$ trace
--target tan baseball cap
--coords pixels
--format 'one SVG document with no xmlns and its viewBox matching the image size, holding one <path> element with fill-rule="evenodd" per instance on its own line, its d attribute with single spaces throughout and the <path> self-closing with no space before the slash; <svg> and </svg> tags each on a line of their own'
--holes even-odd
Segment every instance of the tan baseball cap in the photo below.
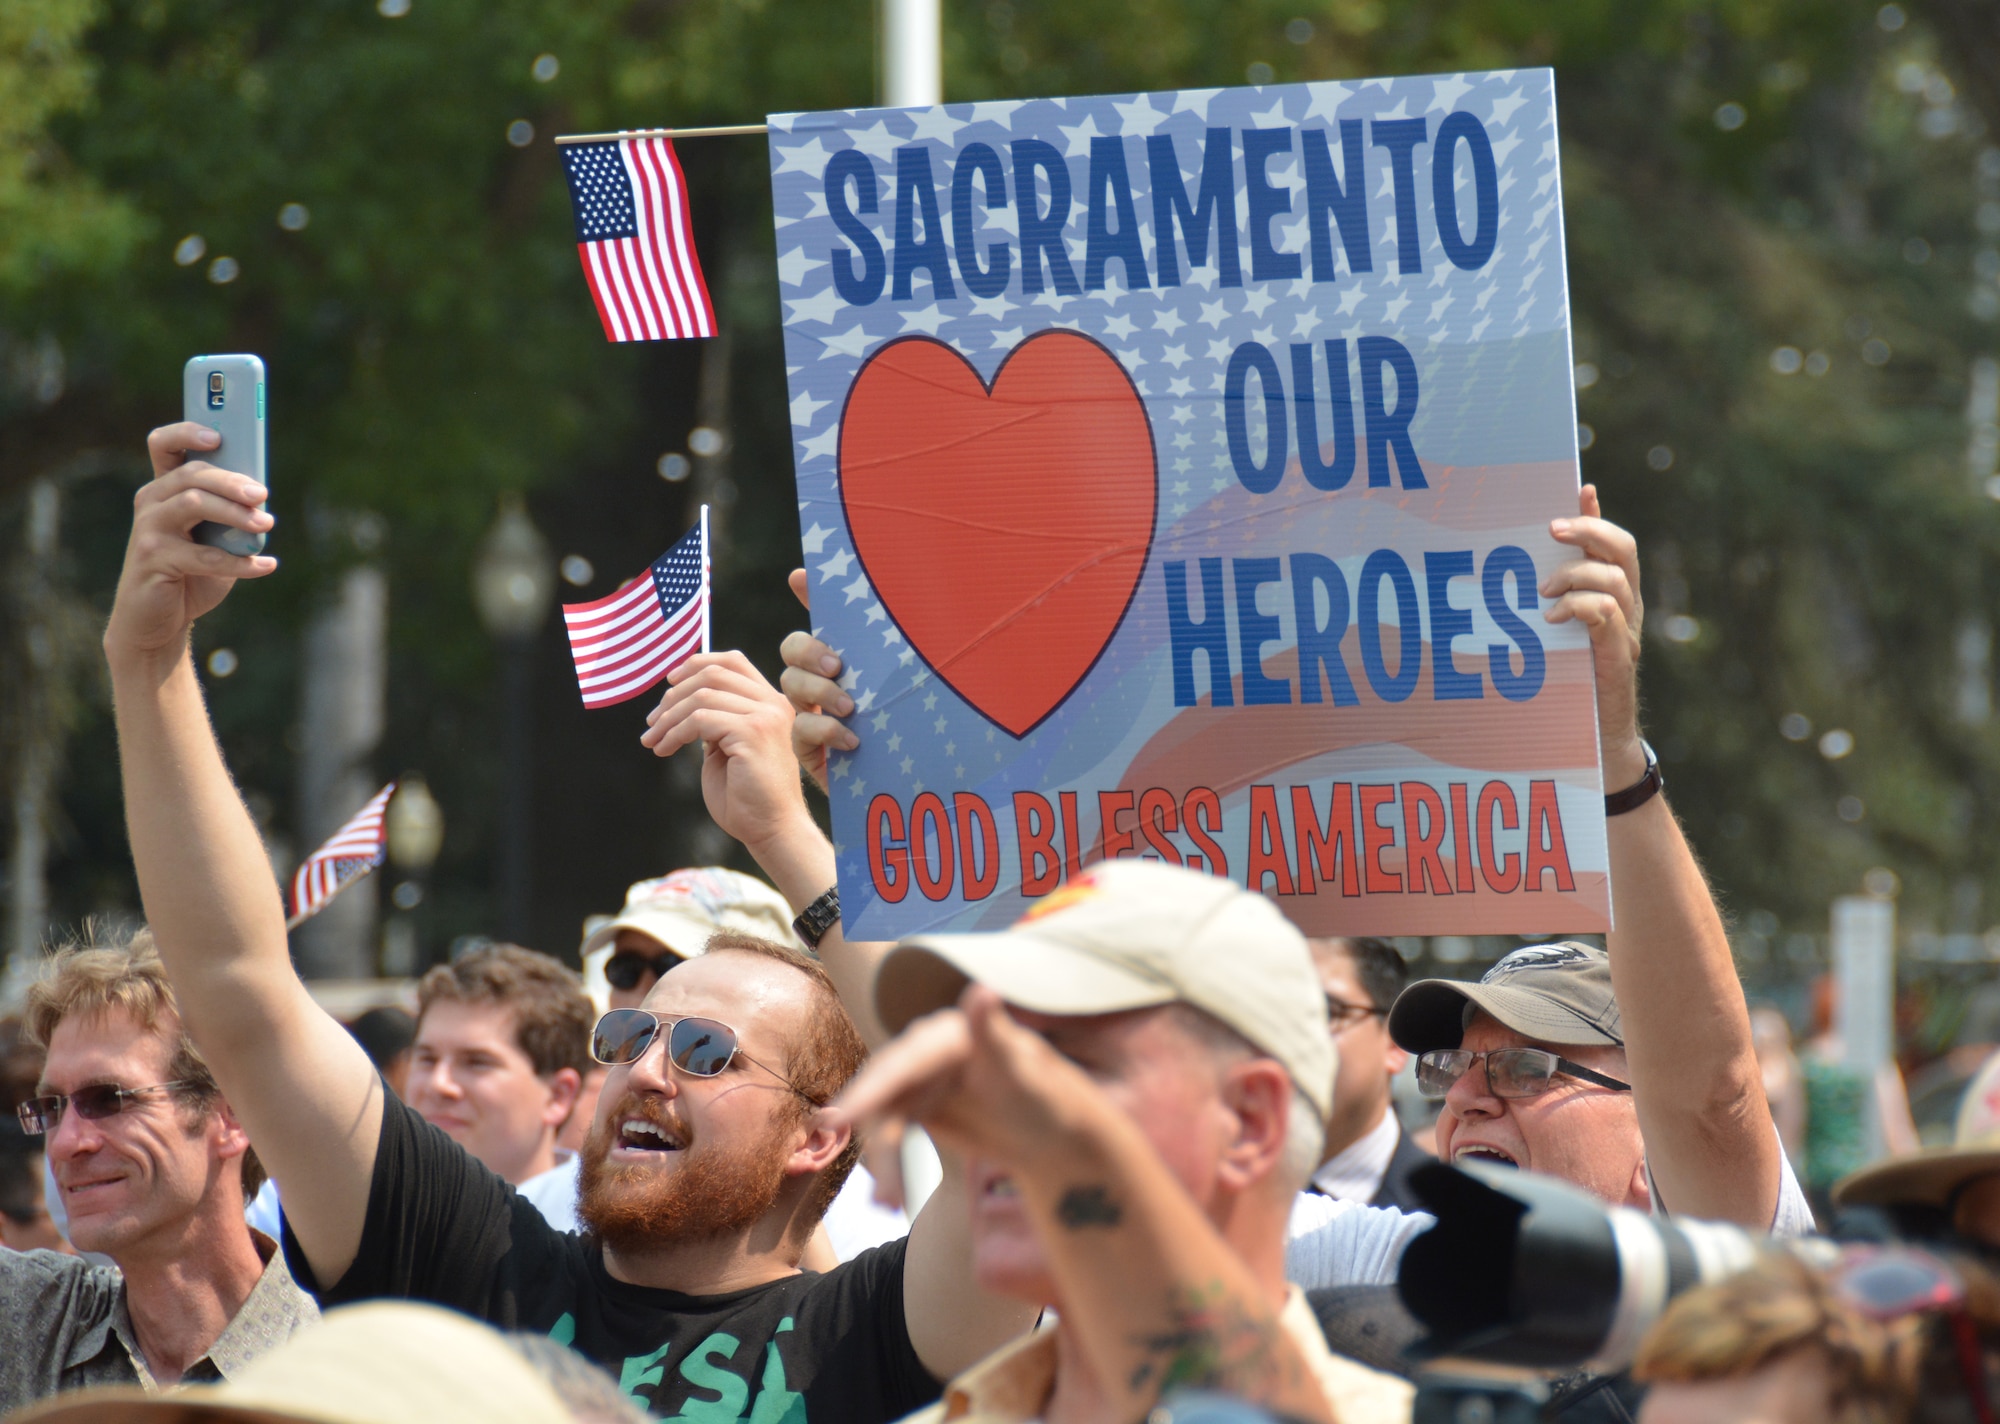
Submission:
<svg viewBox="0 0 2000 1424">
<path fill-rule="evenodd" d="M 571 1424 L 570 1413 L 549 1383 L 491 1327 L 437 1307 L 406 1302 L 371 1302 L 336 1310 L 251 1362 L 226 1381 L 152 1395 L 136 1386 L 112 1386 L 65 1393 L 9 1417 L 11 1424 L 194 1424 L 219 1417 L 261 1424 Z"/>
<path fill-rule="evenodd" d="M 986 985 L 1018 1008 L 1054 1015 L 1094 1015 L 1185 1002 L 1208 1013 L 1283 1065 L 1323 1118 L 1330 1112 L 1337 1058 L 1321 989 L 1305 940 L 1268 899 L 1209 874 L 1136 860 L 1106 862 L 1040 901 L 1005 933 L 917 936 L 901 942 L 883 962 L 875 986 L 877 1012 L 892 1033 L 924 1014 L 954 1003 L 970 980 Z"/>
<path fill-rule="evenodd" d="M 1622 1021 L 1612 987 L 1609 959 L 1604 950 L 1573 941 L 1527 946 L 1505 955 L 1476 982 L 1429 978 L 1409 985 L 1397 998 L 1387 1020 L 1392 1040 L 1411 1054 L 1458 1047 L 1474 1011 L 1481 1008 L 1505 1026 L 1531 1039 L 1561 1045 L 1623 1045 Z"/>
<path fill-rule="evenodd" d="M 1854 1172 L 1833 1185 L 1832 1198 L 1836 1205 L 1886 1205 L 1949 1208 L 1961 1189 L 1979 1177 L 2000 1174 L 2000 1054 L 1994 1054 L 1969 1081 L 1962 1098 L 1952 1144 L 1893 1157 Z"/>
<path fill-rule="evenodd" d="M 578 951 L 582 957 L 613 943 L 621 930 L 637 930 L 684 959 L 700 954 L 711 936 L 721 930 L 739 931 L 795 947 L 791 909 L 781 894 L 759 879 L 721 866 L 680 869 L 664 876 L 631 884 L 621 913 L 590 931 Z"/>
</svg>

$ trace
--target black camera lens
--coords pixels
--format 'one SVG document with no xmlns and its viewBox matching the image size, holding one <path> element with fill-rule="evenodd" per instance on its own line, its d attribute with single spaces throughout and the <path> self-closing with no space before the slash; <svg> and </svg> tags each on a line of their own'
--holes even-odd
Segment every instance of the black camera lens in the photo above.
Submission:
<svg viewBox="0 0 2000 1424">
<path fill-rule="evenodd" d="M 224 375 L 219 371 L 211 373 L 209 377 L 209 388 L 211 392 L 220 393 L 224 390 Z"/>
</svg>

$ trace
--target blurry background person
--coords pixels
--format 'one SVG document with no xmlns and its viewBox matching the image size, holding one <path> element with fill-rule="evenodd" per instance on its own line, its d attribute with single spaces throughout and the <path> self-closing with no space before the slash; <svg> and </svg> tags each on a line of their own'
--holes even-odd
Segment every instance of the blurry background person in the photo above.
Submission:
<svg viewBox="0 0 2000 1424">
<path fill-rule="evenodd" d="M 1389 1035 L 1386 1022 L 1389 1009 L 1410 979 L 1402 954 L 1383 939 L 1368 937 L 1308 940 L 1339 1055 L 1339 1069 L 1322 1162 L 1308 1189 L 1336 1199 L 1414 1211 L 1424 1209 L 1407 1182 L 1408 1172 L 1433 1158 L 1410 1140 L 1402 1128 L 1393 1103 L 1392 1082 L 1410 1057 Z"/>
<path fill-rule="evenodd" d="M 349 1032 L 361 1045 L 392 1091 L 400 1097 L 405 1097 L 411 1052 L 416 1034 L 416 1020 L 405 1009 L 392 1005 L 386 1005 L 367 1010 L 345 1026 Z"/>
<path fill-rule="evenodd" d="M 1884 1144 L 1889 1153 L 1901 1155 L 1915 1152 L 1921 1145 L 1901 1075 L 1894 1062 L 1885 1063 L 1872 1080 L 1846 1063 L 1845 1045 L 1837 1029 L 1838 982 L 1830 973 L 1813 984 L 1813 1035 L 1801 1057 L 1804 1091 L 1805 1184 L 1816 1211 L 1826 1216 L 1834 1185 L 1869 1163 L 1868 1126 L 1871 1107 L 1880 1119 Z"/>
<path fill-rule="evenodd" d="M 589 1037 L 596 1015 L 577 974 L 550 956 L 515 945 L 498 943 L 429 970 L 418 986 L 419 1008 L 404 1101 L 529 1199 L 558 1230 L 576 1230 L 577 1154 L 557 1147 L 556 1135 L 574 1111 L 589 1058 Z"/>
<path fill-rule="evenodd" d="M 585 988 L 595 998 L 602 994 L 605 1008 L 640 1006 L 662 973 L 679 961 L 700 954 L 710 937 L 721 930 L 731 930 L 784 944 L 794 943 L 791 910 L 782 895 L 755 877 L 722 867 L 693 867 L 630 885 L 622 911 L 587 935 L 580 947 Z"/>
<path fill-rule="evenodd" d="M 183 1025 L 150 934 L 143 929 L 124 943 L 84 944 L 59 951 L 28 995 L 27 1031 L 46 1052 L 36 1095 L 20 1108 L 21 1126 L 40 1136 L 68 1209 L 68 1232 L 78 1248 L 109 1256 L 114 1268 L 44 1250 L 0 1254 L 0 1414 L 63 1389 L 111 1383 L 163 1386 L 186 1380 L 227 1378 L 319 1314 L 292 1278 L 273 1239 L 253 1233 L 243 1218 L 244 1201 L 264 1175 L 248 1139 Z"/>
<path fill-rule="evenodd" d="M 1677 1297 L 1643 1342 L 1633 1373 L 1651 1386 L 1640 1414 L 1640 1424 L 1715 1424 L 1719 1421 L 1754 1421 L 1758 1424 L 1901 1424 L 1913 1403 L 1919 1355 L 1918 1323 L 1912 1316 L 1887 1322 L 1876 1320 L 1842 1300 L 1828 1281 L 1796 1258 L 1773 1251 L 1747 1271 Z"/>
<path fill-rule="evenodd" d="M 1891 1229 L 1900 1235 L 1948 1239 L 1981 1252 L 2000 1255 L 2000 1055 L 1993 1056 L 1973 1078 L 1961 1102 L 1951 1145 L 1897 1154 L 1852 1173 L 1833 1186 L 1830 1198 L 1839 1210 L 1870 1206 L 1888 1215 Z"/>
<path fill-rule="evenodd" d="M 68 1252 L 70 1248 L 48 1208 L 44 1190 L 41 1137 L 27 1134 L 12 1111 L 0 1120 L 0 1247 L 17 1251 L 44 1250 Z"/>
</svg>

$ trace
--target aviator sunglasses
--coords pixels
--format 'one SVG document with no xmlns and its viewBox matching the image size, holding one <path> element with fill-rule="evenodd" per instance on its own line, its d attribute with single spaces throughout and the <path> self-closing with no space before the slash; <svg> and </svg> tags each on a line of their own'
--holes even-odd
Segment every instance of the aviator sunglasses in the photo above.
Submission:
<svg viewBox="0 0 2000 1424">
<path fill-rule="evenodd" d="M 1551 1090 L 1553 1077 L 1564 1074 L 1617 1092 L 1631 1092 L 1630 1085 L 1545 1050 L 1529 1048 L 1510 1048 L 1481 1052 L 1459 1049 L 1430 1050 L 1417 1056 L 1416 1081 L 1423 1096 L 1432 1100 L 1444 1099 L 1454 1084 L 1482 1059 L 1490 1095 L 1507 1100 L 1539 1097 Z"/>
<path fill-rule="evenodd" d="M 122 1113 L 143 1095 L 189 1089 L 200 1085 L 187 1081 L 175 1081 L 146 1087 L 126 1088 L 110 1084 L 95 1084 L 80 1088 L 71 1094 L 46 1095 L 27 1100 L 18 1106 L 17 1115 L 25 1133 L 35 1135 L 54 1132 L 67 1106 L 73 1106 L 80 1116 L 89 1120 L 102 1120 Z"/>
<path fill-rule="evenodd" d="M 702 1017 L 668 1018 L 640 1008 L 620 1008 L 607 1011 L 597 1022 L 590 1041 L 593 1059 L 608 1066 L 630 1065 L 641 1059 L 664 1030 L 667 1041 L 667 1057 L 680 1069 L 694 1077 L 711 1078 L 721 1075 L 738 1056 L 778 1078 L 788 1089 L 817 1107 L 825 1102 L 797 1088 L 786 1075 L 742 1051 L 735 1031 L 719 1021 Z"/>
</svg>

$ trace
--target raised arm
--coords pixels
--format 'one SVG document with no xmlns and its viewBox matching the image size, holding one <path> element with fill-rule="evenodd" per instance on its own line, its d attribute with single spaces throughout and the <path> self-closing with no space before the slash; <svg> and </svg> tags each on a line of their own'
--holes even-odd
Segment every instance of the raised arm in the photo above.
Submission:
<svg viewBox="0 0 2000 1424">
<path fill-rule="evenodd" d="M 642 743 L 664 757 L 696 741 L 704 743 L 703 799 L 716 824 L 745 846 L 795 912 L 800 913 L 836 882 L 834 851 L 807 808 L 793 752 L 793 707 L 739 651 L 698 655 L 678 667 L 659 706 L 650 715 Z M 817 952 L 865 1042 L 873 1049 L 888 1037 L 874 1010 L 873 986 L 876 970 L 892 945 L 848 942 L 837 923 L 821 940 Z"/>
<path fill-rule="evenodd" d="M 319 1280 L 330 1283 L 342 1276 L 359 1243 L 382 1113 L 380 1081 L 361 1047 L 314 1003 L 290 964 L 283 905 L 257 831 L 230 776 L 209 722 L 190 651 L 194 621 L 221 602 L 238 579 L 265 577 L 278 567 L 272 557 L 241 558 L 192 540 L 193 525 L 206 519 L 257 532 L 272 527 L 272 517 L 254 509 L 266 492 L 246 477 L 213 467 L 198 457 L 217 442 L 213 432 L 192 423 L 163 427 L 148 436 L 155 478 L 136 495 L 133 528 L 104 645 L 112 680 L 129 835 L 143 904 L 188 1027 L 266 1166 L 283 1189 L 286 1214 Z"/>
<path fill-rule="evenodd" d="M 703 788 L 705 803 L 719 827 L 742 842 L 795 909 L 801 909 L 834 883 L 834 853 L 806 807 L 791 743 L 792 707 L 738 651 L 693 657 L 673 674 L 673 685 L 651 717 L 642 741 L 663 757 L 697 740 L 704 745 Z M 911 1340 L 926 1368 L 941 1379 L 956 1374 L 1032 1323 L 1034 1309 L 978 1290 L 972 1279 L 969 1206 L 964 1170 L 942 1145 L 943 1180 L 913 1224 L 905 1269 L 905 1304 Z M 823 938 L 818 951 L 847 1008 L 872 1049 L 887 1038 L 873 1005 L 875 971 L 892 945 L 845 942 L 836 930 Z"/>
<path fill-rule="evenodd" d="M 1167 1385 L 1228 1392 L 1290 1420 L 1330 1421 L 1330 1405 L 1302 1354 L 1278 1324 L 1274 1309 L 1249 1266 L 1230 1248 L 1129 1117 L 1080 1069 L 1011 1017 L 994 991 L 974 984 L 959 1005 L 919 1020 L 875 1059 L 836 1101 L 832 1109 L 891 1145 L 904 1120 L 920 1121 L 942 1147 L 1006 1168 L 1044 1247 L 1065 1322 L 1073 1326 L 1106 1402 L 1105 1418 L 1143 1419 Z"/>
<path fill-rule="evenodd" d="M 1651 1173 L 1664 1205 L 1678 1215 L 1729 1221 L 1763 1232 L 1771 1227 L 1780 1189 L 1780 1148 L 1765 1098 L 1746 1003 L 1721 918 L 1709 887 L 1663 794 L 1606 822 L 1616 929 L 1607 938 L 1614 988 L 1622 1018 L 1635 1101 Z M 1551 533 L 1583 556 L 1551 574 L 1540 591 L 1555 600 L 1549 622 L 1580 621 L 1589 631 L 1594 657 L 1604 781 L 1608 793 L 1637 783 L 1646 772 L 1637 719 L 1637 668 L 1643 612 L 1636 544 L 1630 533 L 1602 519 L 1594 486 L 1583 487 L 1578 519 L 1555 521 Z"/>
</svg>

